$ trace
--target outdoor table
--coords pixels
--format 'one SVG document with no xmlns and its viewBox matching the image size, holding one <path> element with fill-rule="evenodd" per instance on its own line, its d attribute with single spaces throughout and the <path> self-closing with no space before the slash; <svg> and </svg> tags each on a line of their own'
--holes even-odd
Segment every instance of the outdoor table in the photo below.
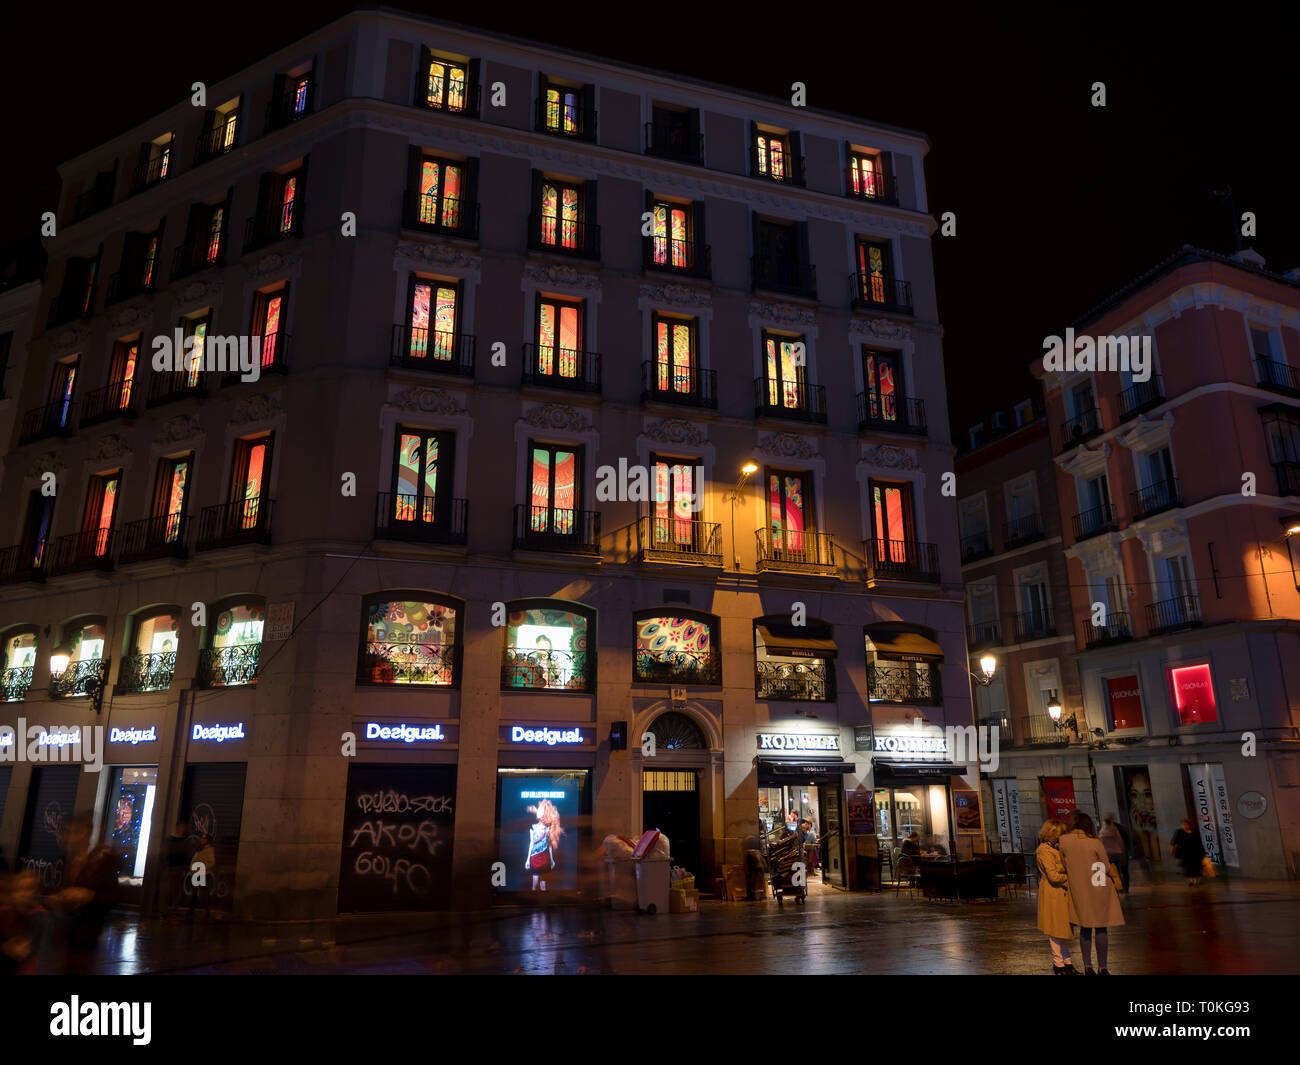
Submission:
<svg viewBox="0 0 1300 1065">
<path fill-rule="evenodd" d="M 924 895 L 928 898 L 952 899 L 958 901 L 980 898 L 996 900 L 998 896 L 996 873 L 996 863 L 988 859 L 978 858 L 961 860 L 945 859 L 928 859 L 923 857 L 919 862 L 920 886 Z"/>
</svg>

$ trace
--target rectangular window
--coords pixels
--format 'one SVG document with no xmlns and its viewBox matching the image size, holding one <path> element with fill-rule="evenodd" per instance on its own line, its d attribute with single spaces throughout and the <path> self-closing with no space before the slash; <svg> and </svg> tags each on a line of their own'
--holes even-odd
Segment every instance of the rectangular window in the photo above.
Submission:
<svg viewBox="0 0 1300 1065">
<path fill-rule="evenodd" d="M 101 557 L 108 553 L 113 522 L 116 510 L 122 471 L 116 470 L 91 477 L 83 520 L 81 540 L 79 546 L 78 555 L 85 556 Z"/>
<path fill-rule="evenodd" d="M 541 223 L 540 237 L 542 245 L 553 246 L 568 249 L 577 249 L 581 246 L 580 233 L 582 198 L 580 186 L 548 180 L 542 182 Z"/>
<path fill-rule="evenodd" d="M 280 186 L 278 199 L 279 207 L 278 230 L 281 235 L 287 235 L 294 229 L 295 211 L 299 190 L 299 175 L 296 173 L 284 176 Z"/>
<path fill-rule="evenodd" d="M 769 521 L 774 552 L 804 553 L 810 545 L 806 541 L 806 534 L 815 532 L 815 515 L 810 477 L 807 473 L 776 470 L 767 470 L 767 485 Z"/>
<path fill-rule="evenodd" d="M 790 154 L 789 141 L 787 135 L 764 132 L 759 132 L 755 142 L 758 173 L 777 181 L 785 181 L 790 179 Z"/>
<path fill-rule="evenodd" d="M 211 209 L 211 213 L 207 228 L 206 253 L 205 257 L 208 264 L 215 263 L 220 256 L 224 229 L 226 207 L 222 205 L 218 205 Z"/>
<path fill-rule="evenodd" d="M 139 354 L 139 339 L 118 341 L 115 345 L 110 369 L 109 388 L 106 405 L 109 410 L 127 410 L 131 405 L 134 381 Z"/>
<path fill-rule="evenodd" d="M 1275 350 L 1273 341 L 1275 336 L 1271 330 L 1252 327 L 1250 331 L 1252 349 L 1255 358 L 1259 360 L 1276 361 Z"/>
<path fill-rule="evenodd" d="M 33 568 L 40 568 L 44 559 L 52 522 L 52 513 L 55 501 L 55 496 L 45 496 L 40 489 L 35 489 L 30 493 L 21 554 L 24 564 L 28 564 Z"/>
<path fill-rule="evenodd" d="M 155 526 L 161 526 L 160 536 L 163 543 L 176 543 L 181 535 L 193 460 L 193 452 L 179 456 L 160 459 L 152 513 L 155 519 Z"/>
<path fill-rule="evenodd" d="M 427 71 L 425 101 L 426 105 L 433 109 L 455 112 L 465 112 L 468 102 L 468 66 L 460 62 L 432 55 Z"/>
<path fill-rule="evenodd" d="M 915 550 L 912 489 L 911 484 L 874 481 L 870 482 L 873 531 L 878 561 L 908 564 Z"/>
<path fill-rule="evenodd" d="M 797 284 L 799 277 L 798 234 L 795 226 L 759 220 L 757 224 L 757 241 L 756 254 L 762 265 L 764 279 L 783 285 Z"/>
<path fill-rule="evenodd" d="M 267 435 L 262 437 L 239 439 L 236 444 L 230 495 L 232 510 L 229 523 L 232 529 L 249 530 L 257 528 L 261 519 L 263 498 L 266 494 L 266 483 L 269 477 L 272 437 Z"/>
<path fill-rule="evenodd" d="M 296 117 L 306 113 L 308 106 L 308 94 L 311 80 L 310 75 L 305 75 L 296 79 L 293 86 L 292 113 Z"/>
<path fill-rule="evenodd" d="M 549 297 L 539 297 L 538 306 L 536 374 L 566 378 L 578 378 L 581 353 L 583 349 L 583 303 L 569 302 Z"/>
<path fill-rule="evenodd" d="M 801 409 L 805 404 L 805 342 L 803 337 L 785 337 L 769 334 L 763 333 L 765 360 L 766 396 L 769 406 L 790 409 Z"/>
<path fill-rule="evenodd" d="M 861 298 L 871 303 L 886 303 L 892 300 L 891 271 L 891 251 L 888 243 L 865 241 L 858 241 L 857 246 L 857 256 L 858 278 Z"/>
<path fill-rule="evenodd" d="M 652 516 L 652 543 L 655 549 L 661 550 L 672 547 L 689 549 L 696 539 L 696 492 L 702 488 L 695 484 L 696 460 L 684 460 L 652 455 L 651 460 L 654 482 L 654 498 Z"/>
<path fill-rule="evenodd" d="M 1193 665 L 1168 668 L 1168 678 L 1172 701 L 1177 715 L 1179 725 L 1186 725 L 1218 722 L 1218 717 L 1211 668 L 1207 662 Z"/>
<path fill-rule="evenodd" d="M 200 388 L 201 374 L 204 368 L 206 340 L 209 332 L 209 315 L 181 320 L 185 353 L 185 369 L 177 373 L 174 386 L 177 391 Z"/>
<path fill-rule="evenodd" d="M 652 204 L 652 257 L 654 263 L 680 269 L 686 269 L 691 264 L 690 245 L 691 210 L 689 206 L 659 201 Z"/>
<path fill-rule="evenodd" d="M 577 512 L 580 508 L 580 493 L 579 486 L 581 449 L 569 445 L 565 446 L 530 443 L 531 460 L 528 489 L 530 512 L 529 531 L 533 533 L 551 533 L 570 536 L 578 531 Z"/>
<path fill-rule="evenodd" d="M 544 126 L 547 131 L 573 136 L 579 135 L 580 129 L 581 114 L 584 104 L 582 91 L 578 89 L 546 84 L 544 91 Z"/>
<path fill-rule="evenodd" d="M 454 471 L 454 432 L 399 427 L 397 434 L 397 451 L 394 473 L 394 504 L 393 517 L 395 521 L 447 526 L 449 522 Z"/>
<path fill-rule="evenodd" d="M 456 283 L 413 278 L 411 284 L 409 323 L 411 332 L 408 357 L 421 359 L 428 357 L 443 361 L 455 358 L 458 327 L 459 288 Z"/>
<path fill-rule="evenodd" d="M 73 398 L 78 372 L 78 364 L 75 359 L 70 361 L 57 363 L 55 367 L 51 385 L 50 402 L 52 409 L 47 421 L 47 425 L 60 429 L 69 427 L 72 411 Z"/>
<path fill-rule="evenodd" d="M 255 295 L 252 328 L 252 336 L 261 338 L 261 355 L 260 364 L 263 369 L 268 369 L 280 362 L 284 347 L 284 313 L 288 289 L 287 284 L 275 292 L 260 292 Z"/>
<path fill-rule="evenodd" d="M 867 400 L 866 409 L 868 417 L 873 420 L 895 422 L 899 417 L 898 394 L 901 390 L 900 358 L 898 353 L 882 352 L 863 348 L 863 378 Z"/>
<path fill-rule="evenodd" d="M 653 320 L 655 343 L 656 389 L 660 392 L 674 392 L 680 394 L 691 394 L 695 388 L 695 332 L 696 324 L 694 319 L 665 317 L 655 314 Z"/>
<path fill-rule="evenodd" d="M 884 195 L 883 175 L 879 156 L 858 152 L 849 152 L 849 186 L 852 195 L 867 198 L 880 198 Z"/>
<path fill-rule="evenodd" d="M 1136 674 L 1115 678 L 1108 678 L 1105 683 L 1110 712 L 1112 729 L 1116 730 L 1142 728 L 1144 723 L 1140 684 Z"/>
<path fill-rule="evenodd" d="M 464 174 L 463 164 L 425 157 L 421 163 L 418 208 L 418 220 L 421 224 L 453 229 L 461 227 Z"/>
<path fill-rule="evenodd" d="M 148 236 L 145 244 L 144 257 L 140 281 L 142 290 L 150 290 L 154 284 L 156 264 L 160 238 L 159 234 L 155 233 Z"/>
<path fill-rule="evenodd" d="M 1039 634 L 1047 632 L 1051 626 L 1046 585 L 1041 580 L 1022 584 L 1020 590 L 1023 615 L 1023 631 L 1027 634 Z"/>
</svg>

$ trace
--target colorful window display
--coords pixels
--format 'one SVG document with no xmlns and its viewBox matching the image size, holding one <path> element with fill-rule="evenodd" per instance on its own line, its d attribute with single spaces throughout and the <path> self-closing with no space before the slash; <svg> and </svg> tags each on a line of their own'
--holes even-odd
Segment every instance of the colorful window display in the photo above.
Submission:
<svg viewBox="0 0 1300 1065">
<path fill-rule="evenodd" d="M 117 858 L 117 877 L 119 884 L 139 887 L 143 884 L 156 792 L 157 767 L 117 767 L 113 771 L 107 808 L 109 844 Z"/>
<path fill-rule="evenodd" d="M 863 369 L 867 406 L 867 416 L 875 421 L 898 421 L 898 364 L 896 355 L 868 350 L 863 351 Z"/>
<path fill-rule="evenodd" d="M 580 826 L 590 811 L 589 770 L 522 770 L 500 769 L 498 773 L 498 801 L 497 818 L 499 853 L 506 875 L 505 890 L 515 892 L 557 892 L 572 891 L 578 889 L 578 850 L 587 844 Z"/>
<path fill-rule="evenodd" d="M 512 611 L 508 617 L 504 675 L 505 686 L 509 688 L 591 690 L 593 680 L 594 652 L 590 661 L 588 651 L 588 620 L 586 616 L 561 608 L 538 607 Z"/>
<path fill-rule="evenodd" d="M 382 599 L 371 602 L 365 607 L 366 635 L 361 679 L 367 683 L 451 686 L 456 682 L 455 660 L 457 637 L 457 609 L 439 602 Z"/>
<path fill-rule="evenodd" d="M 100 557 L 109 552 L 110 538 L 121 479 L 120 470 L 92 477 L 88 494 L 79 554 Z"/>
<path fill-rule="evenodd" d="M 573 249 L 579 246 L 578 233 L 579 229 L 581 196 L 578 186 L 546 182 L 542 187 L 541 220 L 541 244 Z"/>
<path fill-rule="evenodd" d="M 688 243 L 689 207 L 663 202 L 655 202 L 652 213 L 652 250 L 653 260 L 656 264 L 667 265 L 677 268 L 684 268 L 689 264 Z"/>
<path fill-rule="evenodd" d="M 551 87 L 546 90 L 545 126 L 550 131 L 573 135 L 578 134 L 578 114 L 580 103 L 580 92 L 574 89 Z"/>
<path fill-rule="evenodd" d="M 578 476 L 578 452 L 556 446 L 533 445 L 532 450 L 532 465 L 529 489 L 530 503 L 529 528 L 531 532 L 570 535 L 577 530 Z"/>
<path fill-rule="evenodd" d="M 422 224 L 454 229 L 459 227 L 461 220 L 463 169 L 461 165 L 434 159 L 424 159 L 421 166 L 418 221 Z"/>
<path fill-rule="evenodd" d="M 142 288 L 147 290 L 151 288 L 153 284 L 159 241 L 158 234 L 153 234 L 146 244 L 141 281 Z"/>
<path fill-rule="evenodd" d="M 260 646 L 265 616 L 265 607 L 259 604 L 239 604 L 221 609 L 218 613 L 213 627 L 212 646 L 215 649 L 238 647 Z"/>
<path fill-rule="evenodd" d="M 804 343 L 801 337 L 780 337 L 765 335 L 767 401 L 769 406 L 796 410 L 804 405 L 805 364 L 803 355 Z"/>
<path fill-rule="evenodd" d="M 707 619 L 666 615 L 638 618 L 635 622 L 635 644 L 634 677 L 640 681 L 709 684 L 719 684 L 719 661 L 714 649 L 714 623 Z"/>
<path fill-rule="evenodd" d="M 695 386 L 695 319 L 666 318 L 655 315 L 656 364 L 656 387 L 659 392 L 693 393 Z"/>
<path fill-rule="evenodd" d="M 1169 668 L 1168 673 L 1170 690 L 1179 725 L 1183 725 L 1218 722 L 1218 717 L 1211 668 L 1207 662 L 1183 667 Z"/>
<path fill-rule="evenodd" d="M 398 433 L 398 450 L 396 458 L 393 518 L 397 521 L 433 524 L 447 521 L 446 504 L 450 500 L 451 452 L 454 437 L 451 433 L 401 428 Z"/>
<path fill-rule="evenodd" d="M 675 461 L 652 455 L 652 465 L 654 480 L 654 498 L 652 516 L 652 545 L 657 549 L 666 549 L 672 546 L 692 550 L 702 533 L 695 520 L 698 512 L 697 493 L 704 487 L 695 485 L 696 467 L 689 461 Z"/>
<path fill-rule="evenodd" d="M 455 112 L 464 111 L 467 104 L 467 69 L 464 65 L 436 57 L 430 60 L 427 77 L 426 104 L 431 108 Z"/>
<path fill-rule="evenodd" d="M 851 154 L 849 159 L 850 175 L 850 187 L 853 195 L 874 198 L 880 195 L 878 162 L 873 156 Z"/>
<path fill-rule="evenodd" d="M 119 341 L 115 346 L 110 374 L 110 389 L 107 406 L 111 409 L 126 410 L 131 404 L 133 385 L 139 356 L 139 340 Z"/>
<path fill-rule="evenodd" d="M 538 339 L 535 372 L 540 375 L 576 378 L 579 373 L 579 359 L 582 346 L 582 305 L 542 297 L 538 304 Z"/>
<path fill-rule="evenodd" d="M 758 168 L 758 172 L 775 180 L 786 180 L 788 176 L 788 149 L 785 137 L 771 134 L 760 133 L 756 140 Z"/>
<path fill-rule="evenodd" d="M 886 284 L 888 271 L 889 253 L 885 245 L 866 242 L 858 242 L 858 271 L 862 299 L 879 304 L 887 302 Z"/>
<path fill-rule="evenodd" d="M 458 300 L 458 289 L 454 284 L 435 282 L 415 281 L 411 291 L 410 336 L 409 358 L 432 357 L 439 360 L 451 360 L 455 355 Z"/>
<path fill-rule="evenodd" d="M 261 336 L 261 353 L 260 364 L 263 369 L 267 369 L 275 365 L 281 352 L 282 320 L 287 290 L 283 289 L 270 293 L 258 293 L 254 309 L 253 336 Z"/>
<path fill-rule="evenodd" d="M 38 638 L 36 630 L 9 634 L 0 646 L 0 701 L 23 701 L 35 670 Z"/>
<path fill-rule="evenodd" d="M 812 530 L 813 523 L 811 507 L 811 498 L 806 474 L 778 471 L 768 471 L 769 519 L 773 550 L 779 552 L 803 552 L 808 546 L 806 532 Z"/>
<path fill-rule="evenodd" d="M 207 264 L 215 263 L 220 256 L 225 215 L 225 206 L 218 206 L 213 210 L 209 228 L 206 257 Z"/>
</svg>

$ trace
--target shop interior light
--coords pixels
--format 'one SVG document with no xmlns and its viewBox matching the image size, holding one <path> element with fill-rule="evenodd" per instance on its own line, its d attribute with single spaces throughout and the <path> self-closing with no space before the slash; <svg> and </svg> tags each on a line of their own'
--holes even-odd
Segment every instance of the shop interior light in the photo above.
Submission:
<svg viewBox="0 0 1300 1065">
<path fill-rule="evenodd" d="M 71 659 L 71 652 L 66 643 L 61 643 L 50 654 L 50 668 L 51 674 L 58 675 L 66 671 Z"/>
</svg>

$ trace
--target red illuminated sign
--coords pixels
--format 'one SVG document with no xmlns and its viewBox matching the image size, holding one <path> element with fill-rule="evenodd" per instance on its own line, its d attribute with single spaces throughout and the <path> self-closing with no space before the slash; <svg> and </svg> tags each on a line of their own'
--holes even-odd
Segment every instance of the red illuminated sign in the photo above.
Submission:
<svg viewBox="0 0 1300 1065">
<path fill-rule="evenodd" d="M 1136 675 L 1108 679 L 1106 683 L 1113 728 L 1117 730 L 1144 727 L 1144 721 L 1142 709 L 1140 686 Z"/>
<path fill-rule="evenodd" d="M 1047 808 L 1048 817 L 1068 824 L 1076 807 L 1073 778 L 1068 777 L 1042 777 L 1045 804 Z"/>
<path fill-rule="evenodd" d="M 1181 725 L 1214 722 L 1218 720 L 1210 667 L 1208 663 L 1172 668 L 1168 672 L 1174 706 Z"/>
</svg>

